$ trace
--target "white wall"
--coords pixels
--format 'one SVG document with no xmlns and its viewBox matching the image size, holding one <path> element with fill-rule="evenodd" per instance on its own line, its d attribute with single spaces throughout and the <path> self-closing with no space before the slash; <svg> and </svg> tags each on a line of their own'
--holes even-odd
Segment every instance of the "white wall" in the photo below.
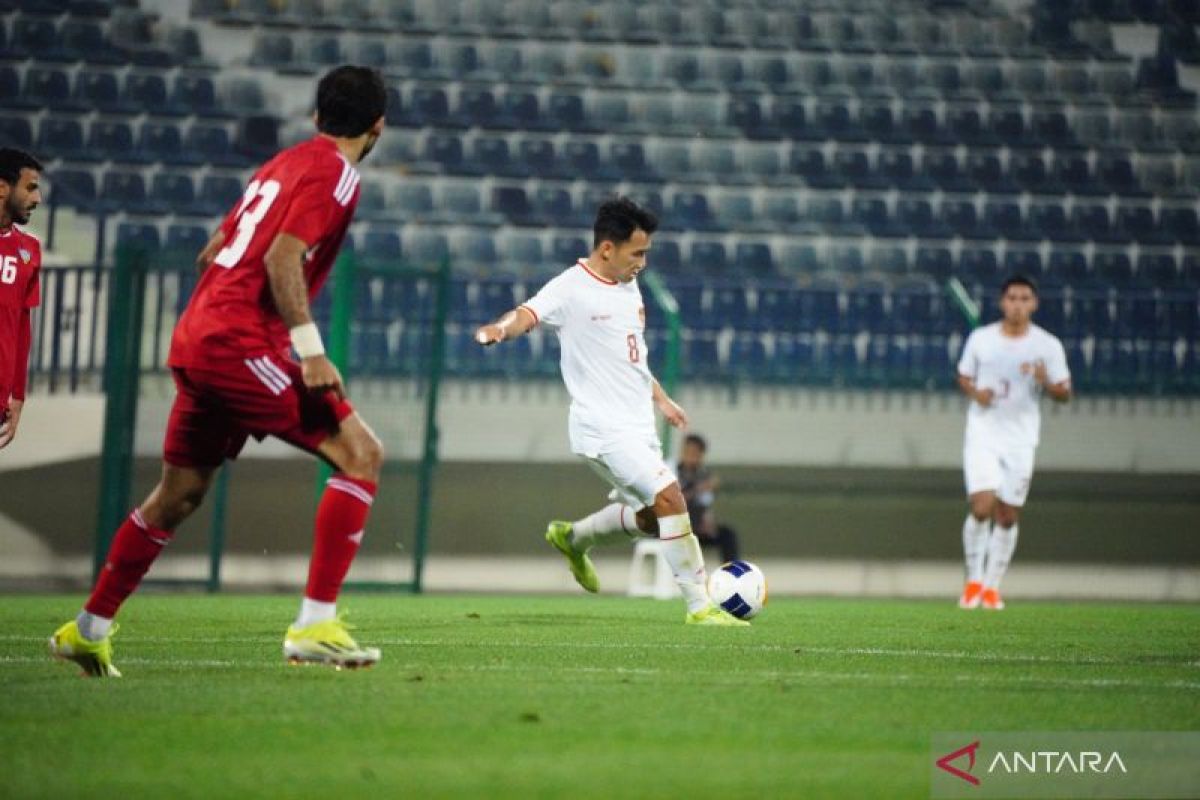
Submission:
<svg viewBox="0 0 1200 800">
<path fill-rule="evenodd" d="M 734 399 L 726 389 L 684 390 L 679 398 L 692 417 L 693 429 L 709 437 L 723 464 L 921 468 L 958 468 L 966 404 L 953 394 L 862 393 L 760 389 L 743 391 Z M 1041 468 L 1087 471 L 1200 472 L 1200 401 L 1085 398 L 1063 408 L 1044 404 L 1043 441 L 1038 457 Z M 442 457 L 448 460 L 561 462 L 571 460 L 566 437 L 567 398 L 560 384 L 471 384 L 447 382 L 440 411 Z M 102 399 L 94 396 L 35 396 L 30 397 L 17 441 L 0 454 L 0 470 L 98 454 L 103 413 Z M 420 411 L 412 401 L 383 396 L 376 387 L 364 386 L 351 396 L 394 454 L 415 455 L 420 444 L 414 425 Z M 136 444 L 139 454 L 158 454 L 170 401 L 169 390 L 157 390 L 142 399 Z M 279 457 L 295 453 L 278 442 L 249 446 L 246 456 Z"/>
</svg>

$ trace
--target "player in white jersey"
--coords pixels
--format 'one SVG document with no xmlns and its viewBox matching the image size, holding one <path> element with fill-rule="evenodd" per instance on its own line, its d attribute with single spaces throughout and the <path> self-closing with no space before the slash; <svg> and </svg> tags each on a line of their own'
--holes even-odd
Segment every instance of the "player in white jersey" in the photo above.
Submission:
<svg viewBox="0 0 1200 800">
<path fill-rule="evenodd" d="M 595 545 L 635 539 L 640 533 L 655 534 L 665 543 L 664 553 L 687 604 L 686 623 L 735 626 L 749 624 L 722 611 L 707 596 L 705 569 L 698 541 L 693 534 L 680 484 L 664 460 L 655 426 L 655 406 L 674 427 L 685 428 L 687 417 L 649 372 L 644 334 L 645 312 L 636 277 L 644 268 L 658 219 L 625 197 L 604 202 L 596 214 L 593 251 L 546 284 L 534 297 L 476 331 L 476 341 L 486 346 L 522 335 L 540 323 L 556 332 L 561 342 L 561 372 L 571 398 L 569 432 L 571 449 L 611 485 L 610 505 L 576 522 L 551 521 L 545 539 L 568 559 L 573 575 L 584 589 L 596 593 L 599 581 L 587 552 Z"/>
<path fill-rule="evenodd" d="M 1017 275 L 1006 280 L 1000 291 L 1001 321 L 974 330 L 967 339 L 958 367 L 958 384 L 970 401 L 964 444 L 964 474 L 970 509 L 962 528 L 967 577 L 959 605 L 963 608 L 1003 609 L 1004 605 L 999 592 L 999 584 L 1009 564 L 1017 542 L 1019 510 L 1024 504 L 1030 487 L 1040 426 L 1039 402 L 1043 393 L 1062 403 L 1071 398 L 1071 382 L 1064 349 L 1058 338 L 1031 322 L 1038 305 L 1036 284 L 1028 278 Z"/>
</svg>

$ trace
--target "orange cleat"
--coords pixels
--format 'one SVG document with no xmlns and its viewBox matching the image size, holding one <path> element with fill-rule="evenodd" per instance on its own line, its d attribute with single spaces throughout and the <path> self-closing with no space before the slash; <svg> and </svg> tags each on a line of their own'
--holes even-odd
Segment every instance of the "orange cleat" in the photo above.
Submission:
<svg viewBox="0 0 1200 800">
<path fill-rule="evenodd" d="M 997 588 L 985 588 L 982 593 L 982 607 L 986 610 L 1002 610 L 1006 607 Z"/>
<path fill-rule="evenodd" d="M 979 607 L 983 590 L 982 582 L 975 581 L 971 581 L 966 583 L 962 594 L 958 602 L 959 607 L 963 609 L 973 609 Z"/>
</svg>

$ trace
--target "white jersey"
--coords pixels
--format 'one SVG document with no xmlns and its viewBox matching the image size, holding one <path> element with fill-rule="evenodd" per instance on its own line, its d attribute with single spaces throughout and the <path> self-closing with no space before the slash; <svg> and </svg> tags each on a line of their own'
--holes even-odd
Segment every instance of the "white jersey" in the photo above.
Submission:
<svg viewBox="0 0 1200 800">
<path fill-rule="evenodd" d="M 615 441 L 633 439 L 657 441 L 652 392 L 653 379 L 647 364 L 647 351 L 644 337 L 645 311 L 637 280 L 622 283 L 599 277 L 582 260 L 551 280 L 532 298 L 521 306 L 534 314 L 536 321 L 556 331 L 561 345 L 561 374 L 572 399 L 569 418 L 570 444 L 576 454 L 593 457 L 611 447 Z"/>
<path fill-rule="evenodd" d="M 1014 338 L 1002 334 L 1001 323 L 997 322 L 974 330 L 967 339 L 958 367 L 959 374 L 972 379 L 978 389 L 991 389 L 994 393 L 991 406 L 986 408 L 972 401 L 969 408 L 966 435 L 968 441 L 977 438 L 1000 445 L 1035 447 L 1039 439 L 1040 419 L 1039 402 L 1042 390 L 1033 377 L 1035 363 L 1044 362 L 1050 384 L 1056 384 L 1070 379 L 1064 348 L 1058 338 L 1036 325 L 1031 324 L 1026 334 Z"/>
</svg>

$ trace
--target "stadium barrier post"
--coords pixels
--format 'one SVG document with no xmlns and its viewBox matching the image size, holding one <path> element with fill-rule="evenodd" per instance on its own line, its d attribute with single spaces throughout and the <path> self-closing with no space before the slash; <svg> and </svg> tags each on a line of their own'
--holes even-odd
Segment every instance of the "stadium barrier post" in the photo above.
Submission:
<svg viewBox="0 0 1200 800">
<path fill-rule="evenodd" d="M 103 436 L 99 506 L 93 566 L 93 580 L 103 565 L 112 535 L 129 510 L 134 452 L 134 443 L 140 370 L 139 358 L 143 320 L 147 256 L 145 249 L 139 246 L 123 245 L 118 248 L 109 283 L 107 343 L 104 370 L 105 411 Z"/>
<path fill-rule="evenodd" d="M 648 270 L 642 278 L 650 290 L 652 299 L 663 313 L 666 319 L 668 334 L 661 373 L 658 378 L 660 385 L 669 396 L 674 397 L 679 380 L 681 353 L 682 323 L 678 303 L 660 276 Z M 660 436 L 664 455 L 669 458 L 672 452 L 673 429 L 665 419 L 660 424 Z"/>
</svg>

